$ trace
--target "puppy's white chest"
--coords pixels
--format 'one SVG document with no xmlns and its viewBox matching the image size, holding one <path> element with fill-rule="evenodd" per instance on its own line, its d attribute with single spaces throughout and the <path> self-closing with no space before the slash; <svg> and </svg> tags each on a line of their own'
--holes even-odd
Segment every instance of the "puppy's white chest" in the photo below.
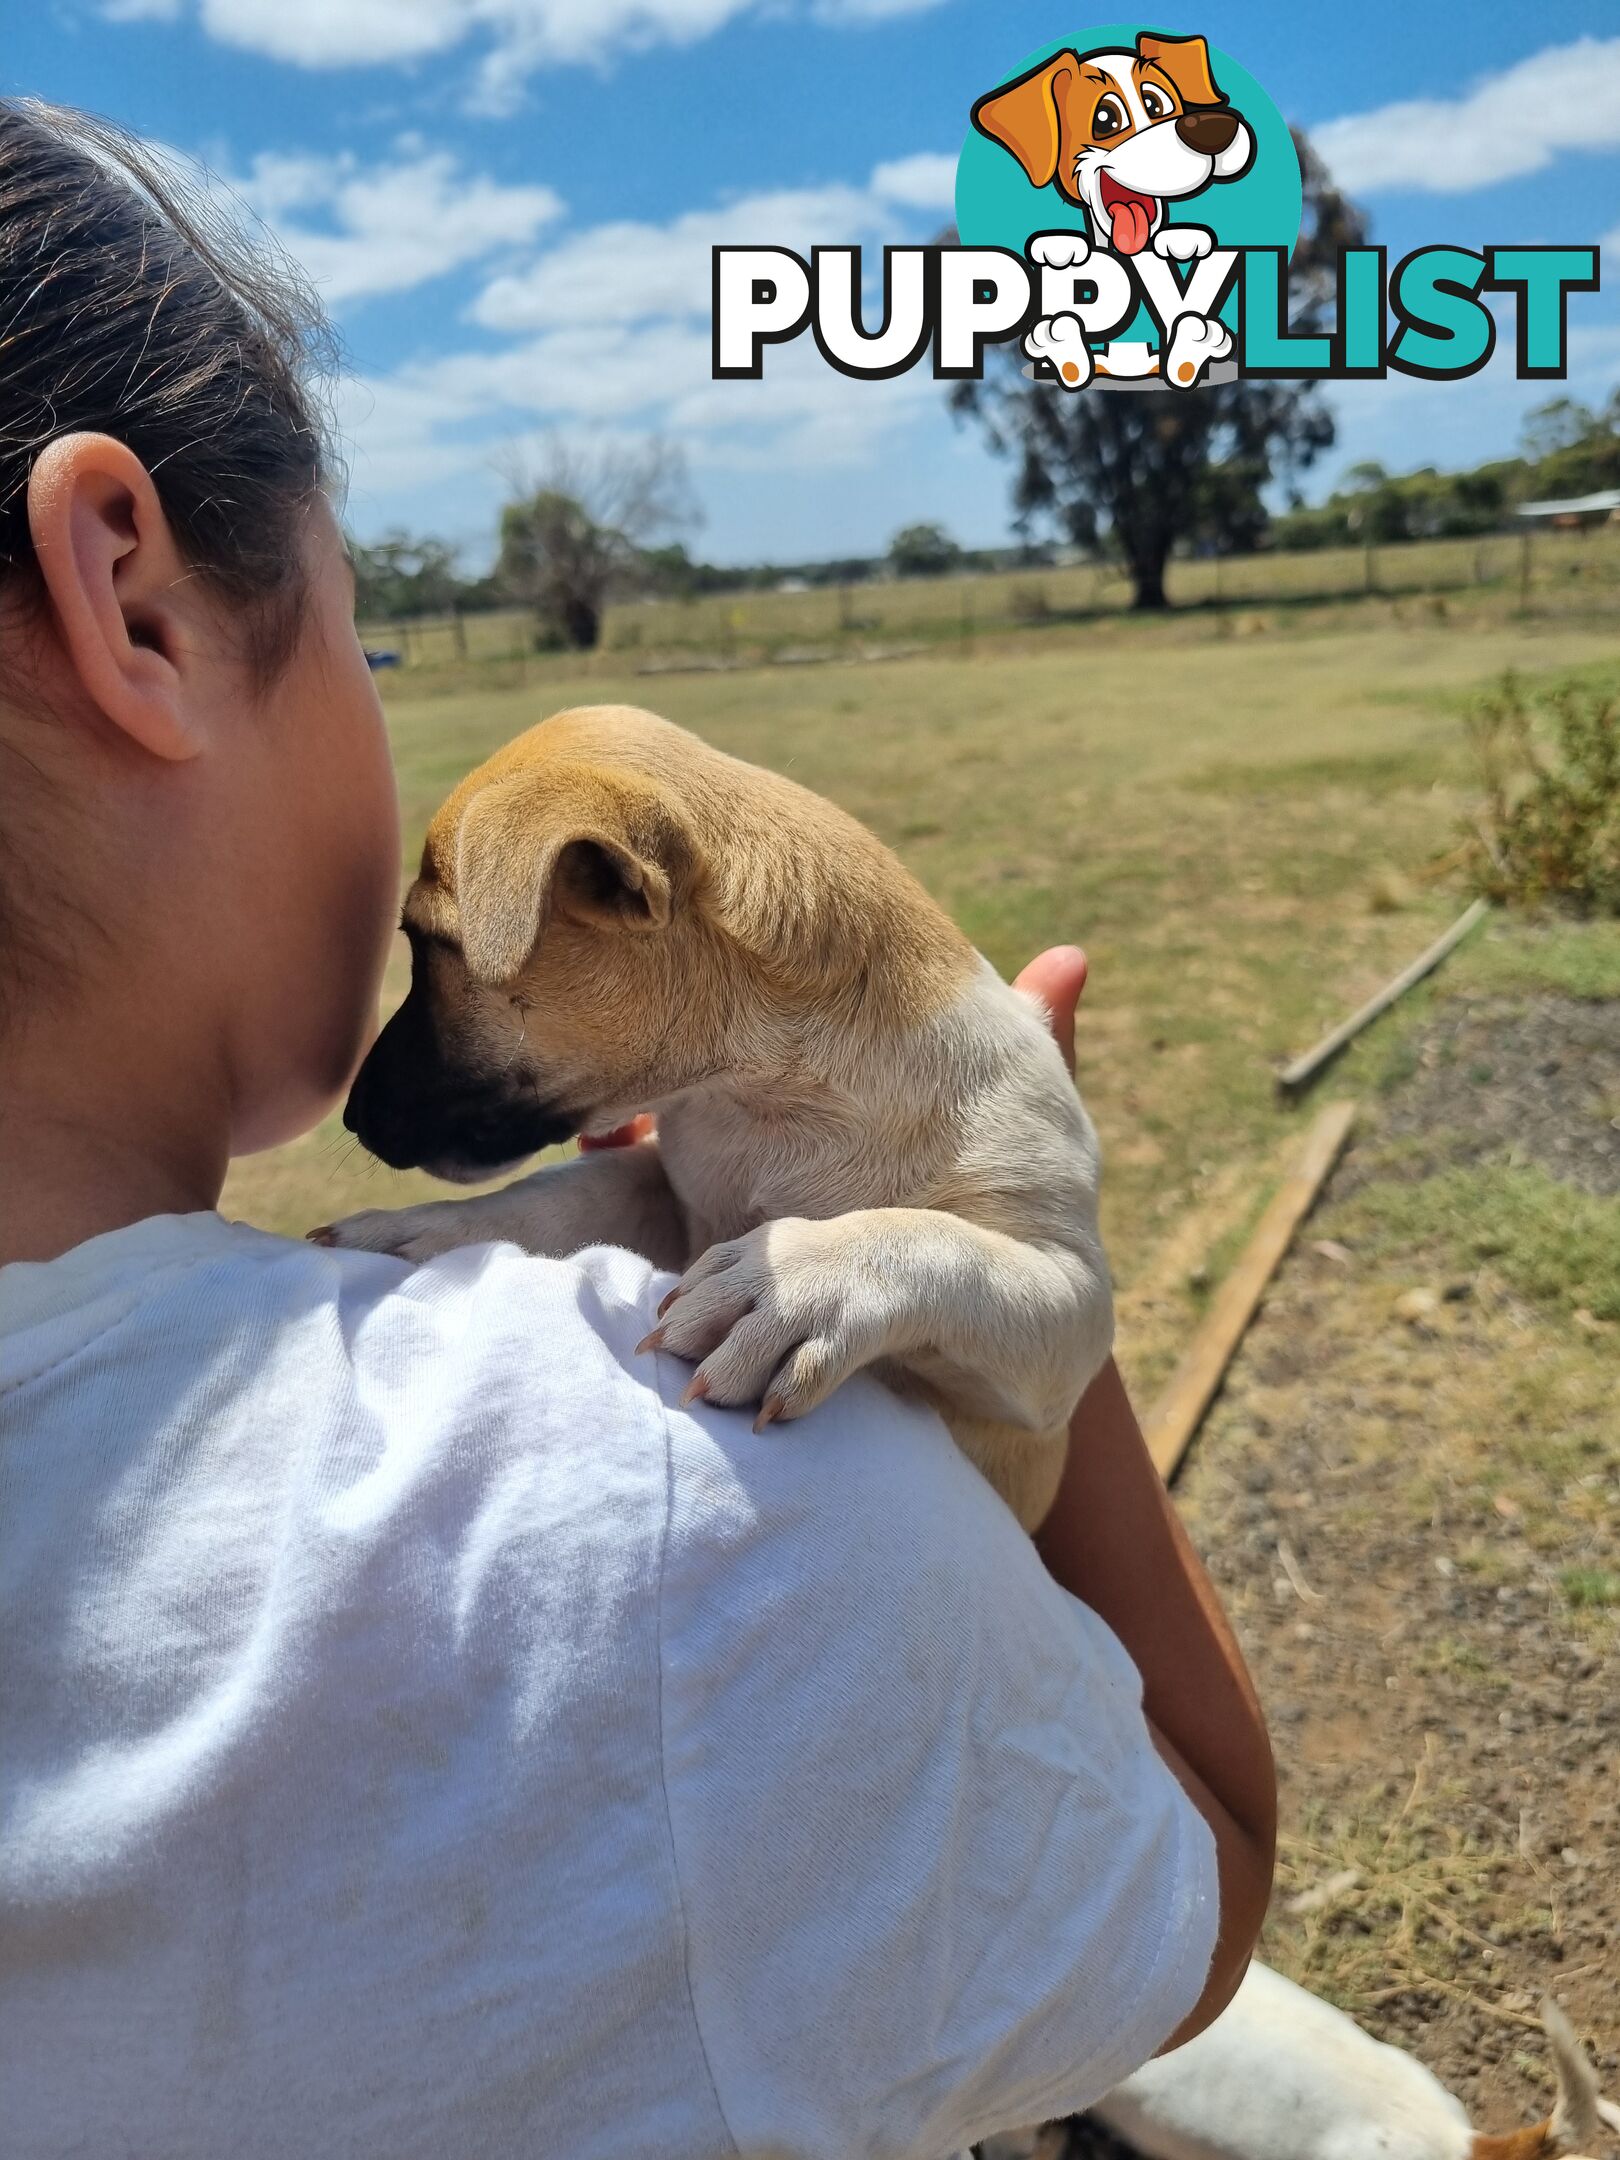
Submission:
<svg viewBox="0 0 1620 2160">
<path fill-rule="evenodd" d="M 817 1103 L 752 1105 L 728 1088 L 712 1092 L 660 1114 L 660 1142 L 666 1173 L 687 1221 L 694 1251 L 788 1215 L 824 1218 L 886 1201 L 880 1151 L 874 1151 L 870 1130 Z"/>
</svg>

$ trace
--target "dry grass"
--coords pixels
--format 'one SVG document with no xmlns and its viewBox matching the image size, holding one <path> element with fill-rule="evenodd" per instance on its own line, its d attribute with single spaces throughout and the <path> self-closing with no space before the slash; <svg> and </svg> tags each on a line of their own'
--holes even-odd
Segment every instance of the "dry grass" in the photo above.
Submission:
<svg viewBox="0 0 1620 2160">
<path fill-rule="evenodd" d="M 1418 1763 L 1403 1801 L 1392 1809 L 1381 1787 L 1368 1794 L 1360 1810 L 1337 1819 L 1314 1807 L 1301 1831 L 1284 1832 L 1280 1841 L 1277 1896 L 1284 1918 L 1273 1926 L 1272 1952 L 1296 1980 L 1352 2014 L 1365 2017 L 1396 1997 L 1420 1990 L 1448 1991 L 1459 1987 L 1471 1953 L 1494 1962 L 1495 1947 L 1473 1923 L 1507 1855 L 1479 1845 L 1447 1820 L 1457 1794 L 1448 1794 L 1432 1743 Z"/>
</svg>

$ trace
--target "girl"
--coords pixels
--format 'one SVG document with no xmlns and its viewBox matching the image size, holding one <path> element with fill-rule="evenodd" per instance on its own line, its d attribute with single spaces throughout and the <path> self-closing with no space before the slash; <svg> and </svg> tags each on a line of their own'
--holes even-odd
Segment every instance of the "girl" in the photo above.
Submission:
<svg viewBox="0 0 1620 2160">
<path fill-rule="evenodd" d="M 659 1391 L 633 1353 L 663 1285 L 638 1259 L 601 1249 L 563 1265 L 481 1247 L 421 1267 L 271 1238 L 215 1213 L 228 1157 L 305 1131 L 343 1092 L 372 1027 L 401 851 L 382 717 L 361 651 L 309 374 L 321 329 L 299 290 L 177 197 L 166 175 L 99 123 L 15 102 L 0 106 L 0 1263 L 0 2069 L 8 2156 L 628 2155 L 927 2155 L 1082 2105 L 1227 2000 L 1247 1960 L 1269 1883 L 1273 1795 L 1263 1728 L 1231 1637 L 1168 1509 L 1113 1371 L 1087 1397 L 1042 1560 L 929 1416 L 857 1381 L 786 1439 Z M 1069 1027 L 1084 962 L 1063 950 L 1028 973 Z"/>
</svg>

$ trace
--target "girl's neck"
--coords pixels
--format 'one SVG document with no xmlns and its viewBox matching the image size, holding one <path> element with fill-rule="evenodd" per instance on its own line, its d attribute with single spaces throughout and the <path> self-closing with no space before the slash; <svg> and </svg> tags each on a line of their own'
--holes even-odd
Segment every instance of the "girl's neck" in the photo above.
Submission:
<svg viewBox="0 0 1620 2160">
<path fill-rule="evenodd" d="M 229 1151 L 229 1117 L 195 1085 L 153 1084 L 141 1071 L 138 1057 L 121 1064 L 115 1043 L 66 1045 L 37 1037 L 30 1043 L 7 1042 L 0 1082 L 0 1263 L 52 1259 L 89 1238 L 153 1215 L 213 1209 L 222 1189 Z"/>
</svg>

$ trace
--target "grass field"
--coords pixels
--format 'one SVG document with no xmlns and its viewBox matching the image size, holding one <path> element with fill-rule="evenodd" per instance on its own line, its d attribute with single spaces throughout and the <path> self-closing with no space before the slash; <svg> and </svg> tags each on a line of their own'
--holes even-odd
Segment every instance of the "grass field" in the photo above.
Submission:
<svg viewBox="0 0 1620 2160">
<path fill-rule="evenodd" d="M 1140 1377 L 1162 1373 L 1199 1299 L 1199 1273 L 1238 1236 L 1301 1117 L 1275 1108 L 1270 1070 L 1372 990 L 1457 911 L 1458 893 L 1425 877 L 1473 799 L 1459 716 L 1472 692 L 1511 666 L 1534 678 L 1616 670 L 1610 613 L 1519 619 L 1488 593 L 1443 618 L 1390 599 L 1301 610 L 1251 635 L 1223 635 L 1226 619 L 1193 614 L 1050 629 L 880 664 L 666 676 L 653 685 L 599 658 L 583 677 L 562 659 L 535 664 L 523 689 L 472 666 L 458 686 L 438 669 L 384 677 L 413 860 L 427 816 L 460 773 L 526 724 L 571 702 L 632 698 L 835 798 L 886 838 L 1004 972 L 1060 937 L 1084 940 L 1095 968 L 1083 1015 L 1080 1080 L 1105 1138 L 1107 1228 Z M 370 1167 L 332 1126 L 311 1140 L 236 1167 L 226 1206 L 267 1226 L 295 1230 L 353 1208 L 421 1196 L 428 1182 Z M 1487 942 L 1461 969 L 1494 965 Z M 399 954 L 388 991 L 404 986 Z"/>
</svg>

